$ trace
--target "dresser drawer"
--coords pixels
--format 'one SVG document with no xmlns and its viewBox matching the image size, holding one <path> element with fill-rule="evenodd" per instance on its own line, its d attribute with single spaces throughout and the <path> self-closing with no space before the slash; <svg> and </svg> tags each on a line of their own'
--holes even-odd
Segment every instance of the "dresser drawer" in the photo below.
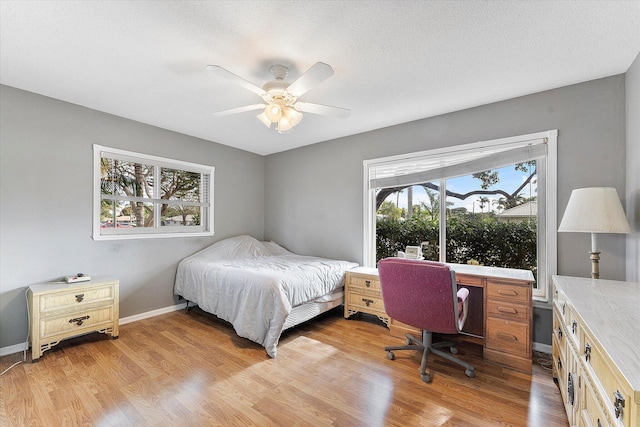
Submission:
<svg viewBox="0 0 640 427">
<path fill-rule="evenodd" d="M 518 286 L 511 283 L 492 280 L 488 280 L 486 289 L 487 295 L 487 300 L 505 300 L 516 303 L 529 304 L 531 297 L 531 289 L 530 285 L 524 286 Z"/>
<path fill-rule="evenodd" d="M 580 414 L 582 425 L 595 427 L 611 425 L 612 421 L 611 415 L 605 413 L 602 407 L 600 406 L 597 394 L 587 382 L 585 385 L 584 398 L 582 403 L 583 407 Z"/>
<path fill-rule="evenodd" d="M 603 352 L 599 344 L 590 335 L 587 331 L 581 329 L 580 336 L 579 357 L 584 363 L 584 369 L 589 376 L 593 379 L 595 396 L 599 396 L 598 389 L 600 389 L 603 393 L 600 397 L 605 407 L 603 409 L 612 414 L 615 414 L 615 406 L 616 396 L 620 397 L 625 400 L 624 406 L 621 410 L 618 417 L 612 417 L 625 426 L 631 427 L 630 420 L 631 416 L 630 411 L 630 406 L 633 398 L 624 379 L 620 377 L 615 369 L 613 364 Z M 597 383 L 601 387 L 596 387 Z"/>
<path fill-rule="evenodd" d="M 71 336 L 77 334 L 81 334 L 87 331 L 95 331 L 99 325 L 103 324 L 108 325 L 113 325 L 114 319 L 114 306 L 106 306 L 77 313 L 41 319 L 40 322 L 40 339 L 45 339 L 57 336 Z"/>
<path fill-rule="evenodd" d="M 103 301 L 111 302 L 114 298 L 114 293 L 115 287 L 111 285 L 101 287 L 97 287 L 88 289 L 78 289 L 67 292 L 62 292 L 44 295 L 40 295 L 40 310 L 43 314 L 48 311 L 58 310 L 68 308 L 72 306 L 79 306 L 83 304 L 88 304 Z"/>
<path fill-rule="evenodd" d="M 530 342 L 530 328 L 528 323 L 511 321 L 503 319 L 488 317 L 486 327 L 487 331 L 486 344 L 487 348 L 503 351 L 510 354 L 529 357 L 531 353 Z"/>
<path fill-rule="evenodd" d="M 379 279 L 373 279 L 369 277 L 363 277 L 354 275 L 350 275 L 348 279 L 348 286 L 354 290 L 364 290 L 376 292 L 380 293 L 380 284 Z"/>
<path fill-rule="evenodd" d="M 487 315 L 495 317 L 499 317 L 507 319 L 519 319 L 526 322 L 530 317 L 530 309 L 528 305 L 523 305 L 500 301 L 487 301 Z"/>
<path fill-rule="evenodd" d="M 378 312 L 385 316 L 384 305 L 383 300 L 381 296 L 377 296 L 365 294 L 362 294 L 354 292 L 350 292 L 348 295 L 348 303 L 351 309 L 359 309 L 357 310 L 369 313 Z"/>
</svg>

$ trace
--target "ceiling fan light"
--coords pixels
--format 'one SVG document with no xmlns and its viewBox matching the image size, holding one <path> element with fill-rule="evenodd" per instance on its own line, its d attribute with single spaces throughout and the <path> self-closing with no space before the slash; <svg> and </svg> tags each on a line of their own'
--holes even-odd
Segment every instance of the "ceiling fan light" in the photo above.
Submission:
<svg viewBox="0 0 640 427">
<path fill-rule="evenodd" d="M 270 104 L 265 108 L 264 112 L 266 116 L 271 122 L 275 123 L 279 121 L 282 117 L 282 107 L 278 104 L 273 103 L 275 104 Z"/>
<path fill-rule="evenodd" d="M 282 115 L 284 116 L 278 121 L 276 130 L 280 133 L 288 131 L 292 129 L 294 125 L 293 126 L 291 122 L 286 116 Z"/>
<path fill-rule="evenodd" d="M 257 115 L 256 117 L 268 128 L 270 128 L 272 123 L 267 116 L 264 111 L 263 112 Z"/>
<path fill-rule="evenodd" d="M 295 127 L 298 123 L 299 124 L 303 117 L 303 114 L 299 112 L 294 108 L 293 107 L 290 107 L 286 108 L 284 113 L 287 118 L 291 124 L 291 127 Z"/>
</svg>

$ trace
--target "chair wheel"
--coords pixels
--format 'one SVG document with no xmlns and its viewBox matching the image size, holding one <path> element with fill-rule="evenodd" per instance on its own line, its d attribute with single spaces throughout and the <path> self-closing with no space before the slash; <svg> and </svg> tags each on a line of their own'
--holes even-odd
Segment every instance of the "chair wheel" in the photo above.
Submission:
<svg viewBox="0 0 640 427">
<path fill-rule="evenodd" d="M 430 375 L 425 373 L 421 375 L 422 381 L 426 383 L 430 383 L 431 381 L 431 377 Z"/>
<path fill-rule="evenodd" d="M 392 351 L 388 351 L 387 354 L 387 359 L 392 360 L 396 359 L 395 358 L 395 355 Z"/>
<path fill-rule="evenodd" d="M 458 349 L 455 347 L 451 346 L 450 349 L 451 354 L 455 354 L 454 355 L 458 354 Z"/>
<path fill-rule="evenodd" d="M 474 378 L 475 376 L 475 370 L 473 370 L 467 369 L 466 371 L 465 369 L 465 374 L 470 378 Z"/>
</svg>

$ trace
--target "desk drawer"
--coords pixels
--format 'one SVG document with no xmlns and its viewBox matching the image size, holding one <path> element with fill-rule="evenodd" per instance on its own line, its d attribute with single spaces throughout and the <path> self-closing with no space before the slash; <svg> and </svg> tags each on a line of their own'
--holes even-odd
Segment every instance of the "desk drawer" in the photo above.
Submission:
<svg viewBox="0 0 640 427">
<path fill-rule="evenodd" d="M 513 304 L 508 302 L 494 301 L 487 301 L 487 315 L 498 317 L 513 319 L 519 319 L 526 322 L 530 316 L 530 310 L 529 306 L 525 305 Z"/>
<path fill-rule="evenodd" d="M 506 352 L 510 354 L 529 357 L 531 353 L 530 342 L 530 328 L 528 323 L 524 322 L 518 322 L 489 317 L 487 320 L 487 329 L 486 346 L 489 348 Z"/>
<path fill-rule="evenodd" d="M 489 279 L 487 282 L 487 286 L 486 290 L 487 294 L 487 300 L 505 300 L 525 304 L 529 304 L 531 297 L 531 289 L 530 285 L 522 286 L 518 286 L 511 282 L 503 282 Z"/>
</svg>

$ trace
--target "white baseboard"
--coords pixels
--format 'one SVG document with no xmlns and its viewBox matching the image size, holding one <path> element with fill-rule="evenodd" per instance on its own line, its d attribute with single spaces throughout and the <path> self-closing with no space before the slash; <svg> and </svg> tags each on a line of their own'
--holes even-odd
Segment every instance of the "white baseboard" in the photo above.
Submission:
<svg viewBox="0 0 640 427">
<path fill-rule="evenodd" d="M 187 302 L 151 311 L 119 319 L 119 324 L 121 325 L 145 319 L 168 313 L 180 310 L 186 308 L 186 303 Z M 24 351 L 29 349 L 29 346 L 27 342 L 23 342 L 18 344 L 0 348 L 0 356 L 4 356 Z"/>
<path fill-rule="evenodd" d="M 552 354 L 552 346 L 548 344 L 544 344 L 535 342 L 533 342 L 533 350 L 536 351 L 548 354 Z"/>
<path fill-rule="evenodd" d="M 120 319 L 119 324 L 122 325 L 133 322 L 149 318 L 168 313 L 180 310 L 186 308 L 186 302 L 175 305 L 158 309 L 135 315 L 126 317 Z"/>
<path fill-rule="evenodd" d="M 28 344 L 25 342 L 22 343 L 1 348 L 0 349 L 0 356 L 4 356 L 16 353 L 21 352 L 28 349 Z"/>
</svg>

